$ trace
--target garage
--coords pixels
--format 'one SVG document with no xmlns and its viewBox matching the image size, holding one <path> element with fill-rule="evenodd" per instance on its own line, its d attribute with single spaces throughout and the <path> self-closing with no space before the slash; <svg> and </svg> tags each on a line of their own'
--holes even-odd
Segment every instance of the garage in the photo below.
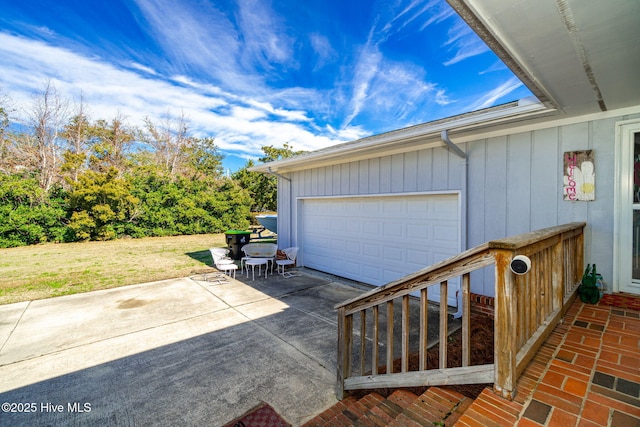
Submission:
<svg viewBox="0 0 640 427">
<path fill-rule="evenodd" d="M 302 262 L 307 267 L 368 284 L 380 286 L 454 255 L 460 253 L 460 206 L 458 193 L 427 194 L 315 198 L 303 198 L 300 211 Z M 455 291 L 458 285 L 451 283 L 449 304 L 455 306 Z M 430 289 L 429 298 L 437 301 L 439 296 L 437 289 Z"/>
</svg>

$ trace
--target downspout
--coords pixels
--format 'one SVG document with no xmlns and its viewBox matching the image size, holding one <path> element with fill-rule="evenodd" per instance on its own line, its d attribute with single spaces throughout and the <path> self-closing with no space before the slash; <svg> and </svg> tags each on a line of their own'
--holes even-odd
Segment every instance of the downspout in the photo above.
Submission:
<svg viewBox="0 0 640 427">
<path fill-rule="evenodd" d="M 464 159 L 468 159 L 466 153 L 451 141 L 448 136 L 448 131 L 444 129 L 441 133 L 441 140 L 456 154 L 460 157 Z"/>
<path fill-rule="evenodd" d="M 468 193 L 467 189 L 468 185 L 468 157 L 466 153 L 449 139 L 448 132 L 446 129 L 441 132 L 441 139 L 447 146 L 450 150 L 463 159 L 464 163 L 462 182 L 462 192 L 463 196 L 461 202 L 461 208 L 464 216 L 464 220 L 462 225 L 461 236 L 463 250 L 466 249 L 466 226 L 468 218 L 467 217 L 467 205 Z M 463 314 L 462 294 L 460 285 L 456 293 L 457 305 L 457 311 L 454 315 L 454 318 L 461 318 Z"/>
<path fill-rule="evenodd" d="M 279 178 L 281 178 L 289 182 L 291 182 L 291 179 L 282 175 L 272 171 L 270 166 L 269 168 L 268 166 L 267 170 L 269 174 L 275 176 Z"/>
</svg>

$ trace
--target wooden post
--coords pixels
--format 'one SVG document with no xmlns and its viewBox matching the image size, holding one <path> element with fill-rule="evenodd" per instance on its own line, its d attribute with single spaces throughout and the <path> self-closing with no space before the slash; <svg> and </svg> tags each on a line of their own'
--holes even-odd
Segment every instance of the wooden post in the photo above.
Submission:
<svg viewBox="0 0 640 427">
<path fill-rule="evenodd" d="M 495 271 L 496 289 L 494 356 L 495 370 L 494 391 L 502 397 L 511 400 L 515 397 L 515 388 L 517 377 L 516 357 L 517 353 L 516 342 L 516 330 L 511 323 L 517 316 L 517 309 L 513 275 L 509 267 L 513 253 L 507 250 L 495 250 L 494 255 L 496 263 Z"/>
<path fill-rule="evenodd" d="M 336 396 L 341 401 L 344 397 L 344 379 L 349 377 L 351 374 L 352 332 L 352 316 L 345 316 L 346 309 L 342 307 L 338 309 L 338 337 L 337 360 L 337 379 Z"/>
</svg>

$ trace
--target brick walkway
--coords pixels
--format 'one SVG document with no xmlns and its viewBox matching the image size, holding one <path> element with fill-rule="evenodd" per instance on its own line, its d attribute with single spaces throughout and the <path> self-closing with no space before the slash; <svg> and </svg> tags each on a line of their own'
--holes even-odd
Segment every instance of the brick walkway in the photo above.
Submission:
<svg viewBox="0 0 640 427">
<path fill-rule="evenodd" d="M 597 305 L 588 305 L 576 300 L 524 372 L 518 382 L 516 398 L 511 402 L 500 398 L 487 389 L 481 394 L 458 421 L 455 426 L 530 426 L 631 427 L 640 426 L 640 312 Z"/>
</svg>

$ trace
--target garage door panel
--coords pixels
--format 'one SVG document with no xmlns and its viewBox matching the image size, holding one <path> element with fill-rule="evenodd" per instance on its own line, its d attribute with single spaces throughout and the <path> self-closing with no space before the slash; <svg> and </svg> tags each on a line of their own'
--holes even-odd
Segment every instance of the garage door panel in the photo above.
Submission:
<svg viewBox="0 0 640 427">
<path fill-rule="evenodd" d="M 370 257 L 380 258 L 381 254 L 381 246 L 378 244 L 363 243 L 362 249 L 362 255 Z"/>
<path fill-rule="evenodd" d="M 431 260 L 432 258 L 430 251 L 426 250 L 412 249 L 407 252 L 407 262 L 411 264 L 422 266 L 417 269 L 422 268 L 432 264 Z"/>
<path fill-rule="evenodd" d="M 404 236 L 404 229 L 403 224 L 392 223 L 388 222 L 384 222 L 382 225 L 382 236 L 393 239 L 394 238 L 400 238 Z"/>
<path fill-rule="evenodd" d="M 360 219 L 354 219 L 349 217 L 345 217 L 344 219 L 345 225 L 343 232 L 347 235 L 352 235 L 361 234 L 362 230 L 362 223 Z"/>
<path fill-rule="evenodd" d="M 381 233 L 381 224 L 378 222 L 373 222 L 364 220 L 362 224 L 362 231 L 364 234 L 377 235 Z"/>
<path fill-rule="evenodd" d="M 411 215 L 413 217 L 423 217 L 432 213 L 432 208 L 433 204 L 426 200 L 408 200 L 407 203 L 407 210 Z"/>
<path fill-rule="evenodd" d="M 361 202 L 357 201 L 353 201 L 355 202 L 348 202 L 345 206 L 345 212 L 344 212 L 347 216 L 354 215 L 359 215 L 360 212 L 362 208 L 361 207 Z"/>
<path fill-rule="evenodd" d="M 345 242 L 342 240 L 334 239 L 330 241 L 330 246 L 329 246 L 334 253 L 343 253 L 345 249 Z"/>
<path fill-rule="evenodd" d="M 385 263 L 394 262 L 402 262 L 405 258 L 405 250 L 401 248 L 390 246 L 382 248 L 383 257 L 380 261 Z"/>
<path fill-rule="evenodd" d="M 458 228 L 454 225 L 450 224 L 446 225 L 438 224 L 433 226 L 433 238 L 434 240 L 451 242 L 454 238 L 457 238 L 458 234 Z"/>
<path fill-rule="evenodd" d="M 386 284 L 387 283 L 391 282 L 406 275 L 407 274 L 403 272 L 404 270 L 400 267 L 388 267 L 383 270 L 383 280 Z"/>
<path fill-rule="evenodd" d="M 359 263 L 346 260 L 341 263 L 343 265 L 337 265 L 337 268 L 339 268 L 343 269 L 348 272 L 351 272 L 351 274 L 358 276 L 362 273 L 361 272 L 362 265 Z"/>
<path fill-rule="evenodd" d="M 346 254 L 357 255 L 361 255 L 362 253 L 362 245 L 360 242 L 354 241 L 349 241 L 345 242 L 345 252 Z"/>
<path fill-rule="evenodd" d="M 344 201 L 338 201 L 335 203 L 333 203 L 328 206 L 330 206 L 328 210 L 330 214 L 335 215 L 342 215 L 344 211 L 344 205 L 345 207 Z"/>
<path fill-rule="evenodd" d="M 394 200 L 390 200 L 386 201 L 382 204 L 382 211 L 385 217 L 392 217 L 396 216 L 398 212 L 404 212 L 406 204 L 402 199 L 398 199 Z"/>
<path fill-rule="evenodd" d="M 379 201 L 371 199 L 373 200 L 366 200 L 361 202 L 361 210 L 362 208 L 361 215 L 364 217 L 369 217 L 380 218 L 380 205 Z"/>
<path fill-rule="evenodd" d="M 327 248 L 331 247 L 331 239 L 327 237 L 321 236 L 316 234 L 310 236 L 306 239 L 305 244 L 313 248 L 315 247 L 320 248 Z"/>
<path fill-rule="evenodd" d="M 454 194 L 422 195 L 338 198 L 307 199 L 303 201 L 300 222 L 302 231 L 301 242 L 302 258 L 304 265 L 344 277 L 378 286 L 386 284 L 458 253 L 460 246 L 459 238 L 460 220 L 458 197 L 455 193 Z M 431 298 L 439 300 L 439 290 Z M 449 303 L 456 300 L 454 291 Z"/>
<path fill-rule="evenodd" d="M 357 280 L 361 281 L 365 283 L 369 283 L 369 281 L 378 280 L 381 274 L 381 269 L 376 266 L 363 266 L 362 271 L 362 275 L 361 273 L 362 280 L 355 277 L 349 277 L 350 279 Z"/>
<path fill-rule="evenodd" d="M 327 229 L 334 233 L 342 233 L 344 230 L 344 222 L 340 220 L 333 220 L 335 221 L 330 221 L 328 224 Z M 333 218 L 339 218 L 341 217 L 337 216 Z"/>
<path fill-rule="evenodd" d="M 431 227 L 425 224 L 417 224 L 412 222 L 406 225 L 406 238 L 409 240 L 419 240 L 428 239 L 431 234 Z"/>
</svg>

